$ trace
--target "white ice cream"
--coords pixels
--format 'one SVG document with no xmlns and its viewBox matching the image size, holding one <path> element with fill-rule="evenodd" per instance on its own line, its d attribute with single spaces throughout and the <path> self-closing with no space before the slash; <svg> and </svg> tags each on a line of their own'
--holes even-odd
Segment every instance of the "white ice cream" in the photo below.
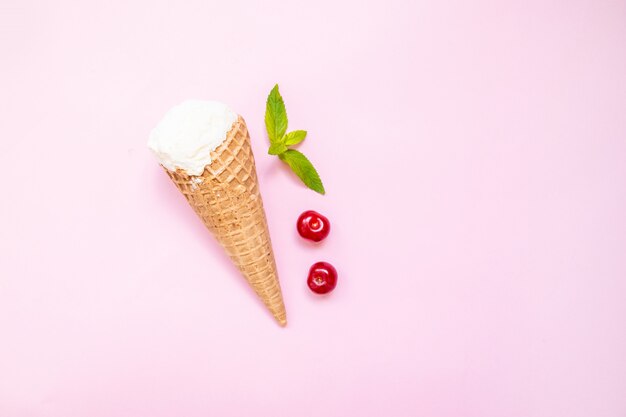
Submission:
<svg viewBox="0 0 626 417">
<path fill-rule="evenodd" d="M 239 116 L 223 103 L 213 101 L 187 100 L 169 110 L 163 118 L 151 132 L 149 137 L 148 146 L 154 153 L 165 168 L 172 171 L 181 168 L 189 175 L 200 175 L 211 162 L 210 152 L 216 149 L 225 139 L 233 124 Z"/>
</svg>

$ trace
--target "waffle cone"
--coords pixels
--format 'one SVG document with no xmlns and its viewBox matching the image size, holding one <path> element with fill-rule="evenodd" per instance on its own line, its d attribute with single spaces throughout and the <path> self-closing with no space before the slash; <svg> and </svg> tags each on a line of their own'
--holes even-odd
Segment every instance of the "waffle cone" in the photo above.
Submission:
<svg viewBox="0 0 626 417">
<path fill-rule="evenodd" d="M 279 282 L 264 209 L 257 179 L 254 159 L 251 148 L 249 135 L 244 119 L 240 116 L 228 133 L 225 140 L 211 155 L 212 161 L 200 176 L 191 176 L 179 169 L 174 172 L 164 169 L 209 230 L 210 230 L 248 282 L 281 326 L 286 325 L 286 314 Z"/>
</svg>

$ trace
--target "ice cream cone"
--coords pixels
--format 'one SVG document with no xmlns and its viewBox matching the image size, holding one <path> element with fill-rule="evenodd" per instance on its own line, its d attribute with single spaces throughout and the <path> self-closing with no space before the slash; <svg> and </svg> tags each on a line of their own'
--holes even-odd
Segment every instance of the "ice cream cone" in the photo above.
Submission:
<svg viewBox="0 0 626 417">
<path fill-rule="evenodd" d="M 228 133 L 223 143 L 211 152 L 211 162 L 199 176 L 189 175 L 181 168 L 174 171 L 164 168 L 168 175 L 207 227 L 214 235 L 251 286 L 281 326 L 286 326 L 286 314 L 279 282 L 264 209 L 257 179 L 255 164 L 250 144 L 249 134 L 244 119 L 239 116 Z"/>
</svg>

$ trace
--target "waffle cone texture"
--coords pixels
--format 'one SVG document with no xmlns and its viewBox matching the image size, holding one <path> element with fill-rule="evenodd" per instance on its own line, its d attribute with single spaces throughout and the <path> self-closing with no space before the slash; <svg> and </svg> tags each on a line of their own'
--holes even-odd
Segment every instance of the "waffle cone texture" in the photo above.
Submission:
<svg viewBox="0 0 626 417">
<path fill-rule="evenodd" d="M 211 153 L 212 161 L 200 176 L 191 176 L 179 169 L 174 172 L 165 169 L 168 175 L 206 226 L 210 230 L 248 282 L 281 326 L 286 326 L 286 313 L 280 286 L 266 218 L 257 178 L 255 164 L 250 144 L 250 137 L 244 120 L 240 115 L 222 144 Z"/>
</svg>

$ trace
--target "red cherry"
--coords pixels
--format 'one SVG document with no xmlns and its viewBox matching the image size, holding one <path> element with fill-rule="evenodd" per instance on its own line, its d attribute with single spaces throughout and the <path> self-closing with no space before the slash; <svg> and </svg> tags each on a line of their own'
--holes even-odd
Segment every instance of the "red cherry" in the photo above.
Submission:
<svg viewBox="0 0 626 417">
<path fill-rule="evenodd" d="M 314 211 L 310 210 L 302 213 L 299 217 L 297 223 L 297 228 L 298 232 L 303 238 L 318 242 L 327 237 L 330 231 L 330 223 L 326 217 Z"/>
<path fill-rule="evenodd" d="M 337 280 L 337 271 L 329 262 L 317 262 L 311 266 L 307 280 L 307 284 L 312 291 L 318 294 L 325 294 L 331 291 L 335 288 Z"/>
</svg>

